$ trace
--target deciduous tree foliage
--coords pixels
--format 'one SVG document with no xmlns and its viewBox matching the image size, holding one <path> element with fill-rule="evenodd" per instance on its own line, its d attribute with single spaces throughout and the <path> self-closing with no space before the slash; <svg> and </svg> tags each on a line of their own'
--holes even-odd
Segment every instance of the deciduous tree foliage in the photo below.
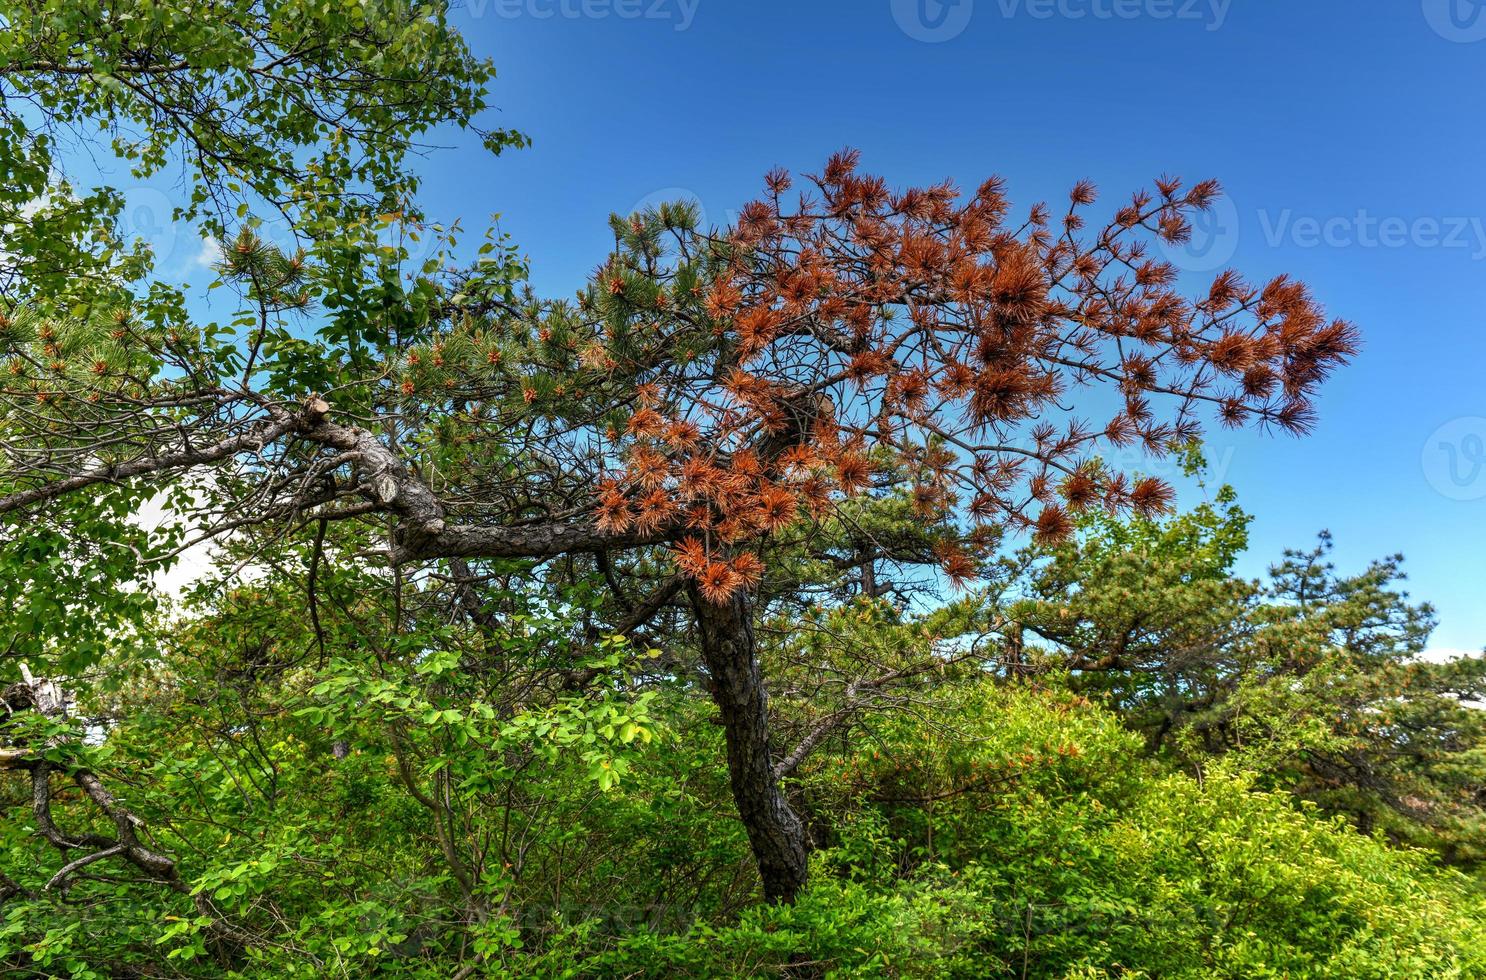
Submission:
<svg viewBox="0 0 1486 980">
<path fill-rule="evenodd" d="M 1008 684 L 985 668 L 993 649 L 898 692 L 906 710 L 868 714 L 862 738 L 827 738 L 795 774 L 794 791 L 816 834 L 815 878 L 792 906 L 759 906 L 748 840 L 734 816 L 705 692 L 636 657 L 634 670 L 616 671 L 625 647 L 584 641 L 581 627 L 518 595 L 495 597 L 508 611 L 496 629 L 449 623 L 433 590 L 401 590 L 413 604 L 394 633 L 396 590 L 369 577 L 336 574 L 326 588 L 328 658 L 321 663 L 296 574 L 232 591 L 161 638 L 158 658 L 111 663 L 75 713 L 112 729 L 106 746 L 83 747 L 69 731 L 66 766 L 86 765 L 116 787 L 160 847 L 169 847 L 210 916 L 197 914 L 189 897 L 102 861 L 47 889 L 58 868 L 46 841 L 17 819 L 0 825 L 9 879 L 0 912 L 0 960 L 9 970 L 71 975 L 265 976 L 630 975 L 756 975 L 810 962 L 847 976 L 1118 976 L 1132 971 L 1192 977 L 1280 968 L 1298 976 L 1472 976 L 1481 969 L 1482 896 L 1467 878 L 1303 808 L 1230 759 L 1168 768 L 1146 758 L 1142 736 L 1055 679 Z M 805 621 L 786 635 L 762 631 L 765 663 L 788 679 L 795 661 L 846 670 L 858 656 L 924 657 L 941 637 L 973 633 L 978 596 L 926 617 L 904 617 L 880 601 L 860 600 Z M 65 832 L 110 831 L 81 794 L 56 793 L 54 819 Z M 621 681 L 596 698 L 565 688 L 570 656 Z M 30 805 L 25 779 L 0 782 L 7 807 Z M 814 697 L 783 695 L 784 714 L 813 708 Z M 224 938 L 214 922 L 229 923 L 241 946 Z"/>
</svg>

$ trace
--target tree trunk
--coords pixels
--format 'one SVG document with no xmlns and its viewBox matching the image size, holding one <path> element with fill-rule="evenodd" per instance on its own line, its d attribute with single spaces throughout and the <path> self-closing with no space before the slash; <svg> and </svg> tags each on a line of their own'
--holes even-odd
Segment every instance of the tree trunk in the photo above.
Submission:
<svg viewBox="0 0 1486 980">
<path fill-rule="evenodd" d="M 809 845 L 805 826 L 787 802 L 776 777 L 770 745 L 767 697 L 757 659 L 750 600 L 741 591 L 721 606 L 708 603 L 692 586 L 691 595 L 696 614 L 702 652 L 713 686 L 712 690 L 724 727 L 732 792 L 756 860 L 767 900 L 790 903 L 806 883 Z"/>
</svg>

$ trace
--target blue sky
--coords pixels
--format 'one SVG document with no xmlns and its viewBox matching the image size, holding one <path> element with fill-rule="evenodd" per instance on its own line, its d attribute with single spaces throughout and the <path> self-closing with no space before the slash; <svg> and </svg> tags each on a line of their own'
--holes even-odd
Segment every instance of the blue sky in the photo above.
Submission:
<svg viewBox="0 0 1486 980">
<path fill-rule="evenodd" d="M 1322 394 L 1320 427 L 1306 440 L 1215 431 L 1208 455 L 1256 517 L 1250 572 L 1329 527 L 1343 568 L 1400 550 L 1407 556 L 1413 593 L 1440 607 L 1438 646 L 1478 650 L 1486 641 L 1486 383 L 1486 181 L 1481 180 L 1486 111 L 1486 7 L 1471 0 L 959 0 L 839 0 L 835 2 L 684 0 L 468 0 L 451 15 L 473 46 L 498 64 L 492 120 L 530 133 L 534 146 L 492 161 L 468 147 L 433 156 L 428 163 L 430 212 L 476 223 L 493 212 L 531 257 L 535 282 L 546 291 L 569 293 L 604 255 L 609 241 L 604 217 L 665 196 L 693 196 L 716 224 L 756 193 L 770 166 L 809 171 L 842 145 L 861 148 L 865 167 L 903 185 L 951 177 L 968 186 L 999 172 L 1019 204 L 1058 199 L 1082 176 L 1095 180 L 1109 204 L 1163 172 L 1221 179 L 1232 201 L 1176 259 L 1201 284 L 1206 270 L 1227 263 L 1258 279 L 1287 271 L 1308 281 L 1332 312 L 1362 326 L 1367 349 Z"/>
<path fill-rule="evenodd" d="M 902 185 L 953 178 L 966 187 L 999 172 L 1019 205 L 1062 198 L 1079 177 L 1096 181 L 1108 206 L 1161 173 L 1222 180 L 1230 201 L 1175 260 L 1202 289 L 1214 268 L 1231 264 L 1256 280 L 1288 272 L 1308 281 L 1332 312 L 1362 326 L 1367 349 L 1323 391 L 1318 431 L 1305 440 L 1215 430 L 1208 456 L 1257 518 L 1248 572 L 1256 574 L 1286 546 L 1308 546 L 1323 527 L 1333 531 L 1344 569 L 1396 551 L 1407 555 L 1413 593 L 1441 610 L 1438 648 L 1480 649 L 1486 639 L 1486 389 L 1486 332 L 1486 183 L 1480 176 L 1486 129 L 1486 5 L 1470 0 L 837 0 L 465 0 L 450 18 L 499 69 L 488 125 L 523 129 L 535 145 L 493 160 L 465 140 L 426 159 L 428 213 L 478 231 L 492 213 L 530 256 L 538 289 L 558 296 L 575 290 L 610 246 L 606 215 L 669 197 L 694 197 L 711 223 L 724 225 L 775 165 L 808 172 L 843 145 L 862 149 L 864 167 Z"/>
</svg>

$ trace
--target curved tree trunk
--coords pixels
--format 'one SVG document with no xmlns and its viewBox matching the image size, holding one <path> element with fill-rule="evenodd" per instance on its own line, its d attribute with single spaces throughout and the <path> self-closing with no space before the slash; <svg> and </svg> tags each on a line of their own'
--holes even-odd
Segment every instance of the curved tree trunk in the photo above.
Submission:
<svg viewBox="0 0 1486 980">
<path fill-rule="evenodd" d="M 803 823 L 790 806 L 780 788 L 770 747 L 767 697 L 757 659 L 750 600 L 741 591 L 723 605 L 713 605 L 700 596 L 693 585 L 691 595 L 696 614 L 703 657 L 712 681 L 712 691 L 724 727 L 732 792 L 755 857 L 767 900 L 791 903 L 806 882 L 810 841 Z"/>
</svg>

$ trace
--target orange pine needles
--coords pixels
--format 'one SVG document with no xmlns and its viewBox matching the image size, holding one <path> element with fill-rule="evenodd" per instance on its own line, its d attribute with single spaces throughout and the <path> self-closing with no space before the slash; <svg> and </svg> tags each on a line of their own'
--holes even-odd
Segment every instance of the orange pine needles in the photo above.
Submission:
<svg viewBox="0 0 1486 980">
<path fill-rule="evenodd" d="M 628 422 L 626 429 L 629 435 L 642 438 L 648 438 L 656 436 L 665 431 L 667 424 L 658 411 L 652 408 L 644 407 L 635 413 Z"/>
<path fill-rule="evenodd" d="M 760 530 L 766 532 L 774 532 L 782 530 L 794 522 L 798 514 L 799 504 L 795 494 L 787 486 L 763 486 L 758 493 L 757 525 Z"/>
<path fill-rule="evenodd" d="M 709 551 L 701 540 L 694 536 L 688 536 L 680 541 L 673 550 L 673 562 L 680 571 L 694 578 L 699 578 L 709 562 Z"/>
<path fill-rule="evenodd" d="M 623 532 L 629 529 L 633 520 L 628 500 L 616 482 L 612 481 L 600 489 L 597 522 L 600 529 L 609 532 Z"/>
<path fill-rule="evenodd" d="M 942 543 L 935 548 L 935 555 L 939 562 L 941 570 L 949 581 L 952 587 L 958 589 L 963 588 L 976 577 L 978 569 L 975 562 L 962 550 L 952 543 Z"/>
<path fill-rule="evenodd" d="M 867 458 L 858 453 L 850 452 L 841 455 L 836 466 L 837 486 L 842 493 L 848 496 L 854 496 L 866 488 L 870 480 L 871 468 Z"/>
<path fill-rule="evenodd" d="M 726 561 L 710 561 L 705 564 L 696 578 L 700 592 L 707 601 L 719 605 L 724 604 L 743 583 L 731 566 Z"/>
<path fill-rule="evenodd" d="M 1100 446 L 1139 446 L 1156 455 L 1201 435 L 1203 413 L 1229 425 L 1254 424 L 1302 433 L 1315 421 L 1311 398 L 1330 373 L 1358 350 L 1358 333 L 1348 322 L 1329 319 L 1304 285 L 1283 275 L 1261 286 L 1225 270 L 1189 299 L 1179 292 L 1180 273 L 1151 246 L 1189 237 L 1192 215 L 1213 205 L 1219 185 L 1161 176 L 1101 224 L 1086 218 L 1098 195 L 1087 180 L 1074 185 L 1062 216 L 1041 205 L 1015 219 L 999 178 L 964 196 L 948 183 L 894 193 L 881 178 L 860 174 L 856 152 L 834 155 L 802 195 L 788 196 L 793 180 L 783 170 L 768 174 L 765 197 L 746 205 L 725 242 L 698 234 L 693 253 L 714 256 L 715 272 L 701 281 L 669 282 L 680 272 L 616 258 L 601 274 L 592 302 L 626 303 L 651 277 L 672 300 L 634 313 L 661 343 L 611 342 L 628 328 L 606 319 L 585 350 L 584 365 L 616 377 L 640 377 L 638 410 L 617 424 L 624 470 L 599 493 L 599 525 L 677 540 L 674 561 L 712 602 L 758 584 L 764 569 L 750 542 L 828 515 L 836 499 L 874 489 L 908 491 L 921 518 L 953 528 L 963 515 L 967 541 L 1009 525 L 1053 542 L 1071 533 L 1074 513 L 1097 507 L 1153 515 L 1171 508 L 1172 490 L 1158 479 L 1131 480 L 1095 462 Z M 1116 392 L 1109 416 L 1087 422 L 1076 414 L 1076 393 L 1093 384 Z M 976 562 L 952 547 L 936 557 L 951 582 L 972 578 Z"/>
</svg>

